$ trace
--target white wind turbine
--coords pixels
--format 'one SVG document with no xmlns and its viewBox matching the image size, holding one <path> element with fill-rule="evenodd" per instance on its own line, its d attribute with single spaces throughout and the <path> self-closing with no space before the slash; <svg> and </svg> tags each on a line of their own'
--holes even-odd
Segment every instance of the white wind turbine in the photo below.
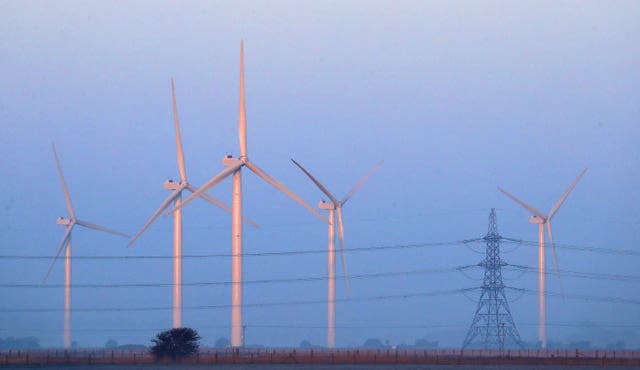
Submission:
<svg viewBox="0 0 640 370">
<path fill-rule="evenodd" d="M 327 344 L 328 348 L 335 348 L 335 247 L 335 214 L 337 212 L 338 234 L 342 267 L 346 285 L 347 283 L 347 276 L 346 263 L 344 253 L 344 230 L 342 212 L 342 208 L 347 201 L 357 192 L 380 167 L 383 161 L 378 162 L 347 194 L 340 202 L 335 196 L 299 163 L 291 159 L 294 164 L 302 170 L 323 193 L 330 199 L 330 203 L 323 200 L 319 203 L 318 208 L 327 210 L 329 214 L 328 221 L 328 243 L 327 266 L 328 273 L 327 308 Z"/>
<path fill-rule="evenodd" d="M 68 218 L 60 217 L 56 220 L 57 224 L 65 226 L 65 231 L 62 240 L 43 281 L 46 281 L 62 251 L 65 250 L 64 261 L 64 318 L 63 341 L 64 348 L 71 348 L 71 251 L 71 234 L 74 226 L 77 225 L 91 229 L 109 233 L 128 238 L 129 236 L 123 233 L 105 227 L 100 225 L 77 219 L 72 204 L 69 192 L 64 178 L 62 168 L 56 150 L 55 146 L 52 142 L 52 148 L 56 162 L 57 170 L 63 190 L 68 214 Z"/>
<path fill-rule="evenodd" d="M 324 221 L 323 216 L 283 184 L 262 170 L 249 160 L 247 150 L 247 131 L 244 90 L 244 69 L 243 42 L 240 46 L 240 79 L 239 116 L 238 125 L 239 133 L 240 155 L 238 159 L 227 155 L 223 160 L 223 164 L 226 168 L 212 178 L 182 203 L 182 207 L 191 202 L 195 197 L 199 196 L 229 176 L 233 174 L 232 205 L 232 300 L 231 325 L 231 346 L 238 347 L 243 345 L 242 328 L 243 324 L 242 315 L 242 211 L 242 192 L 241 171 L 242 167 L 246 167 L 262 179 L 304 207 L 310 212 Z"/>
<path fill-rule="evenodd" d="M 164 188 L 172 191 L 161 204 L 156 212 L 151 216 L 147 222 L 128 243 L 128 247 L 131 247 L 154 222 L 159 218 L 163 211 L 169 207 L 173 201 L 176 208 L 181 204 L 182 198 L 182 192 L 186 190 L 192 193 L 196 191 L 196 188 L 188 182 L 180 131 L 180 125 L 176 99 L 174 83 L 171 79 L 172 105 L 175 134 L 177 161 L 180 179 L 178 183 L 168 179 L 164 183 Z M 172 213 L 174 218 L 173 253 L 173 318 L 172 323 L 174 328 L 182 327 L 182 209 L 175 209 Z M 212 204 L 230 213 L 231 209 L 221 201 L 207 194 L 201 194 L 200 197 Z M 247 222 L 256 226 L 252 221 L 244 219 Z"/>
<path fill-rule="evenodd" d="M 588 169 L 585 168 L 575 179 L 554 205 L 546 216 L 543 213 L 499 187 L 497 188 L 505 195 L 532 213 L 529 222 L 538 225 L 538 235 L 539 239 L 538 260 L 539 267 L 538 282 L 539 301 L 538 303 L 539 315 L 538 336 L 542 347 L 546 348 L 547 343 L 546 328 L 545 280 L 545 252 L 544 245 L 545 241 L 544 226 L 547 225 L 547 232 L 552 249 L 554 266 L 557 274 L 560 276 L 559 272 L 556 252 L 553 237 L 552 226 L 551 221 L 571 192 Z"/>
</svg>

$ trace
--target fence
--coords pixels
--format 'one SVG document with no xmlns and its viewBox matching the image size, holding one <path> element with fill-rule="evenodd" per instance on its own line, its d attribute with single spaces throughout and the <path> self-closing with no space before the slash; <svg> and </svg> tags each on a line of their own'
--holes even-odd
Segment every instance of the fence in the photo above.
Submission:
<svg viewBox="0 0 640 370">
<path fill-rule="evenodd" d="M 451 365 L 460 364 L 479 365 L 483 364 L 490 365 L 510 364 L 515 365 L 540 364 L 573 365 L 627 365 L 640 366 L 640 351 L 582 350 L 578 349 L 568 350 L 531 349 L 498 351 L 500 350 L 420 349 L 260 349 L 241 348 L 233 349 L 202 348 L 197 354 L 181 361 L 186 364 L 278 364 L 294 363 L 305 364 L 434 364 Z M 0 366 L 7 365 L 79 365 L 102 364 L 128 365 L 167 363 L 167 360 L 156 360 L 148 351 L 142 350 L 79 349 L 73 350 L 40 349 L 38 350 L 22 350 L 0 351 Z"/>
</svg>

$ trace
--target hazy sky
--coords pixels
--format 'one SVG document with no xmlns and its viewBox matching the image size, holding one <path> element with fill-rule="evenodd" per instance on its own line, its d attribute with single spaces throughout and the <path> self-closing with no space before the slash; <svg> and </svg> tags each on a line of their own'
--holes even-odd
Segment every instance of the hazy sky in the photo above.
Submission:
<svg viewBox="0 0 640 370">
<path fill-rule="evenodd" d="M 238 56 L 240 39 L 245 43 L 249 157 L 315 206 L 322 195 L 288 159 L 296 158 L 340 198 L 379 159 L 386 161 L 379 172 L 344 208 L 347 248 L 456 241 L 485 235 L 490 207 L 497 207 L 501 234 L 536 241 L 537 231 L 527 213 L 496 190 L 501 186 L 546 212 L 583 168 L 590 168 L 555 219 L 554 228 L 561 270 L 637 275 L 638 256 L 559 248 L 563 245 L 637 251 L 640 240 L 640 90 L 640 3 L 632 1 L 440 2 L 327 1 L 321 2 L 48 2 L 0 1 L 0 194 L 0 255 L 53 256 L 64 231 L 54 220 L 67 212 L 49 144 L 55 140 L 78 217 L 134 234 L 167 195 L 162 181 L 177 177 L 170 95 L 170 77 L 175 79 L 189 180 L 198 186 L 220 170 L 224 154 L 237 154 Z M 479 286 L 482 271 L 429 273 L 351 280 L 351 301 L 337 303 L 337 345 L 359 344 L 372 337 L 396 343 L 412 343 L 418 338 L 441 340 L 441 346 L 460 346 L 470 323 L 478 294 L 358 301 L 366 297 L 446 291 Z M 326 249 L 326 225 L 249 172 L 244 172 L 244 211 L 261 226 L 244 232 L 246 253 Z M 589 339 L 601 344 L 620 339 L 640 347 L 640 305 L 548 298 L 549 340 L 558 341 Z M 325 344 L 326 306 L 322 303 L 246 307 L 247 342 L 296 347 L 301 340 Z M 21 289 L 1 287 L 0 337 L 35 335 L 47 346 L 62 346 L 62 311 L 8 313 L 13 308 L 62 308 L 62 287 Z M 483 245 L 455 245 L 346 253 L 350 275 L 448 268 L 478 263 L 483 257 Z M 102 346 L 110 337 L 121 343 L 147 343 L 154 333 L 171 325 L 171 311 L 74 312 L 74 338 L 82 346 Z M 171 283 L 170 259 L 76 259 L 73 264 L 74 284 Z M 77 256 L 142 256 L 171 254 L 172 222 L 164 217 L 131 249 L 125 249 L 126 240 L 76 227 L 72 249 Z M 230 215 L 197 201 L 184 211 L 184 254 L 230 254 Z M 130 308 L 171 306 L 170 288 L 77 288 L 73 292 L 73 308 Z M 320 277 L 327 273 L 325 253 L 245 258 L 245 279 L 254 280 Z M 325 300 L 326 281 L 246 284 L 245 303 L 252 304 Z M 229 308 L 185 309 L 184 324 L 198 329 L 207 345 L 229 335 Z M 638 298 L 638 283 L 564 277 L 567 295 Z M 221 282 L 230 280 L 230 258 L 184 259 L 184 283 Z M 51 261 L 0 258 L 1 284 L 40 283 Z M 537 297 L 508 292 L 514 317 L 524 340 L 536 341 Z M 184 287 L 184 306 L 217 306 L 230 304 L 230 286 Z M 511 263 L 536 266 L 536 248 L 506 244 L 503 257 Z M 536 290 L 536 275 L 504 271 L 507 286 Z M 229 179 L 210 192 L 229 203 L 231 185 Z M 47 285 L 62 284 L 63 264 L 58 262 Z M 560 292 L 557 277 L 549 276 L 549 291 Z M 347 298 L 342 283 L 337 284 L 338 298 Z M 584 321 L 594 322 L 595 328 L 579 327 Z"/>
</svg>

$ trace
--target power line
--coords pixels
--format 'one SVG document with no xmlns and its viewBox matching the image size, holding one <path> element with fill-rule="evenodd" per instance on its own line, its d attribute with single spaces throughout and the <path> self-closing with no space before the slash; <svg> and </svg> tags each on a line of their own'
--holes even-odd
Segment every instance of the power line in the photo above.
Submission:
<svg viewBox="0 0 640 370">
<path fill-rule="evenodd" d="M 640 276 L 628 275 L 605 273 L 599 273 L 583 272 L 567 270 L 557 270 L 563 277 L 567 276 L 570 277 L 590 279 L 601 280 L 623 281 L 640 282 Z M 511 264 L 507 264 L 503 267 L 511 270 L 533 273 L 539 273 L 540 269 L 536 267 L 527 266 Z M 545 270 L 545 275 L 551 275 L 556 273 Z"/>
<path fill-rule="evenodd" d="M 406 299 L 463 294 L 479 290 L 479 288 L 464 288 L 427 292 L 419 292 L 389 295 L 383 295 L 367 297 L 335 299 L 335 301 L 344 303 L 357 302 L 363 302 L 383 300 Z M 563 297 L 569 299 L 581 300 L 593 302 L 618 303 L 623 304 L 640 305 L 640 301 L 631 299 L 616 297 L 602 297 L 583 295 L 562 295 L 558 293 L 550 292 L 544 294 L 549 297 Z M 170 306 L 150 306 L 148 307 L 117 307 L 95 308 L 74 308 L 74 312 L 134 312 L 165 311 L 174 309 Z M 253 308 L 283 306 L 326 304 L 327 300 L 305 300 L 301 301 L 264 302 L 258 303 L 247 303 L 243 304 L 243 308 Z M 22 308 L 0 309 L 0 313 L 28 313 L 61 312 L 63 308 L 34 308 L 24 307 Z M 188 306 L 181 307 L 185 310 L 194 310 L 227 309 L 235 306 L 227 303 L 223 305 L 210 305 Z M 527 289 L 506 286 L 503 288 L 530 295 L 537 295 L 539 291 Z"/>
<path fill-rule="evenodd" d="M 424 269 L 401 271 L 351 275 L 346 277 L 354 280 L 393 277 L 442 273 L 461 272 L 470 279 L 477 280 L 466 275 L 465 271 L 480 267 L 479 265 L 463 265 L 454 267 L 435 269 Z M 604 273 L 595 273 L 564 270 L 559 270 L 561 275 L 568 277 L 600 280 L 619 281 L 640 282 L 640 276 Z M 172 287 L 174 283 L 90 283 L 86 284 L 73 284 L 74 288 L 157 288 Z M 324 275 L 322 276 L 315 276 L 273 279 L 247 280 L 242 284 L 270 284 L 326 281 L 329 277 Z M 62 288 L 65 284 L 20 283 L 8 283 L 4 284 L 0 284 L 0 288 L 32 288 L 39 289 Z M 227 286 L 232 285 L 232 281 L 207 281 L 203 282 L 182 283 L 182 287 Z M 505 264 L 503 268 L 524 273 L 539 273 L 539 268 L 521 265 Z M 555 272 L 545 271 L 545 275 L 551 275 Z M 344 274 L 335 277 L 339 279 L 345 278 Z"/>
<path fill-rule="evenodd" d="M 475 238 L 453 241 L 414 243 L 363 247 L 345 248 L 344 252 L 362 252 L 407 249 L 414 249 L 449 246 L 456 245 L 463 245 L 476 242 L 484 242 L 484 238 Z M 640 251 L 599 247 L 574 245 L 568 244 L 554 244 L 558 248 L 605 254 L 636 256 L 640 256 Z M 153 259 L 171 259 L 175 257 L 168 255 L 126 255 L 104 256 L 72 256 L 71 259 L 84 260 L 130 260 Z M 240 254 L 236 256 L 249 257 L 262 257 L 295 255 L 318 254 L 325 254 L 327 249 L 315 249 L 301 250 L 297 249 L 293 250 L 274 252 L 252 252 Z M 33 255 L 14 255 L 0 255 L 0 259 L 23 260 L 49 260 L 55 256 Z M 182 259 L 223 258 L 230 258 L 237 255 L 229 253 L 219 253 L 217 254 L 203 254 L 183 255 Z M 504 242 L 537 247 L 539 242 L 505 237 L 500 238 Z M 544 248 L 551 248 L 548 244 Z"/>
<path fill-rule="evenodd" d="M 345 325 L 336 325 L 336 328 L 343 329 L 414 329 L 418 330 L 455 327 L 460 328 L 467 327 L 467 323 L 427 324 L 408 325 L 406 324 L 388 324 L 384 325 L 378 324 L 371 325 L 366 323 L 361 324 Z M 546 323 L 550 327 L 574 327 L 583 328 L 587 327 L 592 328 L 624 328 L 629 329 L 636 328 L 640 328 L 640 323 L 624 323 L 626 324 L 614 323 L 582 322 L 573 323 L 567 322 L 561 322 L 557 323 Z M 246 328 L 251 328 L 258 329 L 262 328 L 303 329 L 317 329 L 326 330 L 326 324 L 275 324 L 246 324 Z M 166 330 L 166 327 L 140 328 L 134 328 L 130 327 L 122 328 L 90 328 L 84 327 L 74 329 L 75 332 L 140 332 L 159 331 Z M 227 329 L 231 327 L 230 325 L 197 325 L 197 329 Z M 20 332 L 50 332 L 52 329 L 34 328 L 20 328 Z M 532 327 L 537 327 L 539 323 L 519 323 L 519 326 Z M 0 332 L 10 332 L 12 329 L 0 328 Z"/>
<path fill-rule="evenodd" d="M 640 305 L 640 300 L 631 299 L 619 297 L 602 297 L 586 295 L 570 295 L 547 291 L 543 294 L 548 297 L 553 297 L 555 298 L 560 297 L 568 299 L 580 300 L 592 302 L 612 303 L 616 303 L 636 305 Z M 525 294 L 532 295 L 538 295 L 539 291 L 535 290 L 505 286 L 505 289 L 508 289 Z"/>
<path fill-rule="evenodd" d="M 556 248 L 574 250 L 586 252 L 590 252 L 604 254 L 622 255 L 633 256 L 640 256 L 640 251 L 633 250 L 629 249 L 619 249 L 599 247 L 590 246 L 586 246 L 567 244 L 560 244 L 554 243 Z M 516 243 L 518 244 L 535 247 L 539 246 L 539 241 L 530 241 L 526 240 L 503 237 L 501 238 L 506 242 Z M 544 248 L 551 248 L 551 245 L 545 244 Z"/>
<path fill-rule="evenodd" d="M 297 249 L 295 250 L 272 252 L 262 252 L 235 254 L 226 253 L 214 254 L 183 255 L 182 259 L 217 258 L 229 258 L 237 256 L 248 257 L 258 257 L 281 256 L 294 255 L 317 254 L 327 254 L 326 249 L 315 249 L 301 250 Z M 344 252 L 357 252 L 408 249 L 423 248 L 455 245 L 465 243 L 464 239 L 458 241 L 423 243 L 399 244 L 394 245 L 345 248 Z M 128 260 L 151 259 L 173 259 L 174 257 L 170 255 L 143 255 L 131 256 L 119 255 L 117 256 L 72 256 L 71 259 L 89 259 L 102 260 L 121 259 Z M 54 258 L 54 256 L 16 255 L 0 255 L 0 259 L 44 260 L 49 260 Z"/>
<path fill-rule="evenodd" d="M 444 273 L 455 272 L 470 268 L 475 266 L 470 265 L 447 268 L 435 269 L 424 269 L 404 271 L 349 275 L 345 277 L 351 279 L 362 279 L 392 277 L 414 275 L 436 273 Z M 138 288 L 161 287 L 173 287 L 174 283 L 111 283 L 99 284 L 95 283 L 93 284 L 74 284 L 72 288 Z M 317 276 L 276 279 L 248 280 L 243 281 L 243 284 L 258 284 L 279 283 L 308 282 L 325 281 L 329 278 L 326 276 Z M 0 288 L 59 288 L 64 287 L 64 284 L 49 284 L 25 283 L 23 284 L 0 284 Z M 187 287 L 198 287 L 224 285 L 233 285 L 232 281 L 215 281 L 213 282 L 205 282 L 183 283 L 180 286 Z M 337 277 L 337 279 L 345 278 L 344 274 Z"/>
<path fill-rule="evenodd" d="M 451 295 L 478 289 L 479 288 L 466 288 L 464 289 L 456 289 L 428 292 L 422 292 L 388 295 L 354 298 L 348 298 L 336 299 L 335 302 L 341 302 L 345 303 L 352 302 L 361 302 L 383 300 L 403 299 L 438 296 Z M 97 308 L 74 308 L 73 312 L 127 312 L 150 311 L 161 311 L 172 310 L 173 306 L 159 306 L 153 307 L 119 307 Z M 265 302 L 259 303 L 243 303 L 242 308 L 265 307 L 303 305 L 322 304 L 326 304 L 328 300 L 306 300 L 302 301 Z M 24 307 L 22 308 L 0 309 L 1 313 L 31 313 L 54 312 L 62 312 L 63 308 L 32 308 Z M 230 304 L 214 305 L 182 306 L 182 310 L 228 309 L 236 306 Z"/>
</svg>

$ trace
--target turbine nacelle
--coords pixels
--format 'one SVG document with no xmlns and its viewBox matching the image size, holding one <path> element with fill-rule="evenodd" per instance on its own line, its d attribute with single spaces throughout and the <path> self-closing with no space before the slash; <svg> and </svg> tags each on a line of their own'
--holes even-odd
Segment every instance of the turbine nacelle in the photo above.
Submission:
<svg viewBox="0 0 640 370">
<path fill-rule="evenodd" d="M 68 218 L 62 217 L 63 216 L 56 218 L 56 224 L 60 225 L 64 225 L 66 226 L 71 224 L 72 222 L 72 220 Z"/>
<path fill-rule="evenodd" d="M 244 160 L 243 159 L 235 158 L 231 155 L 228 155 L 223 158 L 222 162 L 225 167 L 230 167 L 245 163 L 246 161 L 246 156 Z"/>
<path fill-rule="evenodd" d="M 331 202 L 327 202 L 323 200 L 321 200 L 318 204 L 318 208 L 326 210 L 332 210 L 336 209 L 335 205 Z"/>
<path fill-rule="evenodd" d="M 530 215 L 529 222 L 532 224 L 545 224 L 547 223 L 547 219 L 539 216 L 537 215 L 532 215 L 531 217 Z"/>
<path fill-rule="evenodd" d="M 176 182 L 171 179 L 167 179 L 163 184 L 164 189 L 171 190 L 177 190 L 179 189 L 184 185 L 179 182 Z"/>
</svg>

